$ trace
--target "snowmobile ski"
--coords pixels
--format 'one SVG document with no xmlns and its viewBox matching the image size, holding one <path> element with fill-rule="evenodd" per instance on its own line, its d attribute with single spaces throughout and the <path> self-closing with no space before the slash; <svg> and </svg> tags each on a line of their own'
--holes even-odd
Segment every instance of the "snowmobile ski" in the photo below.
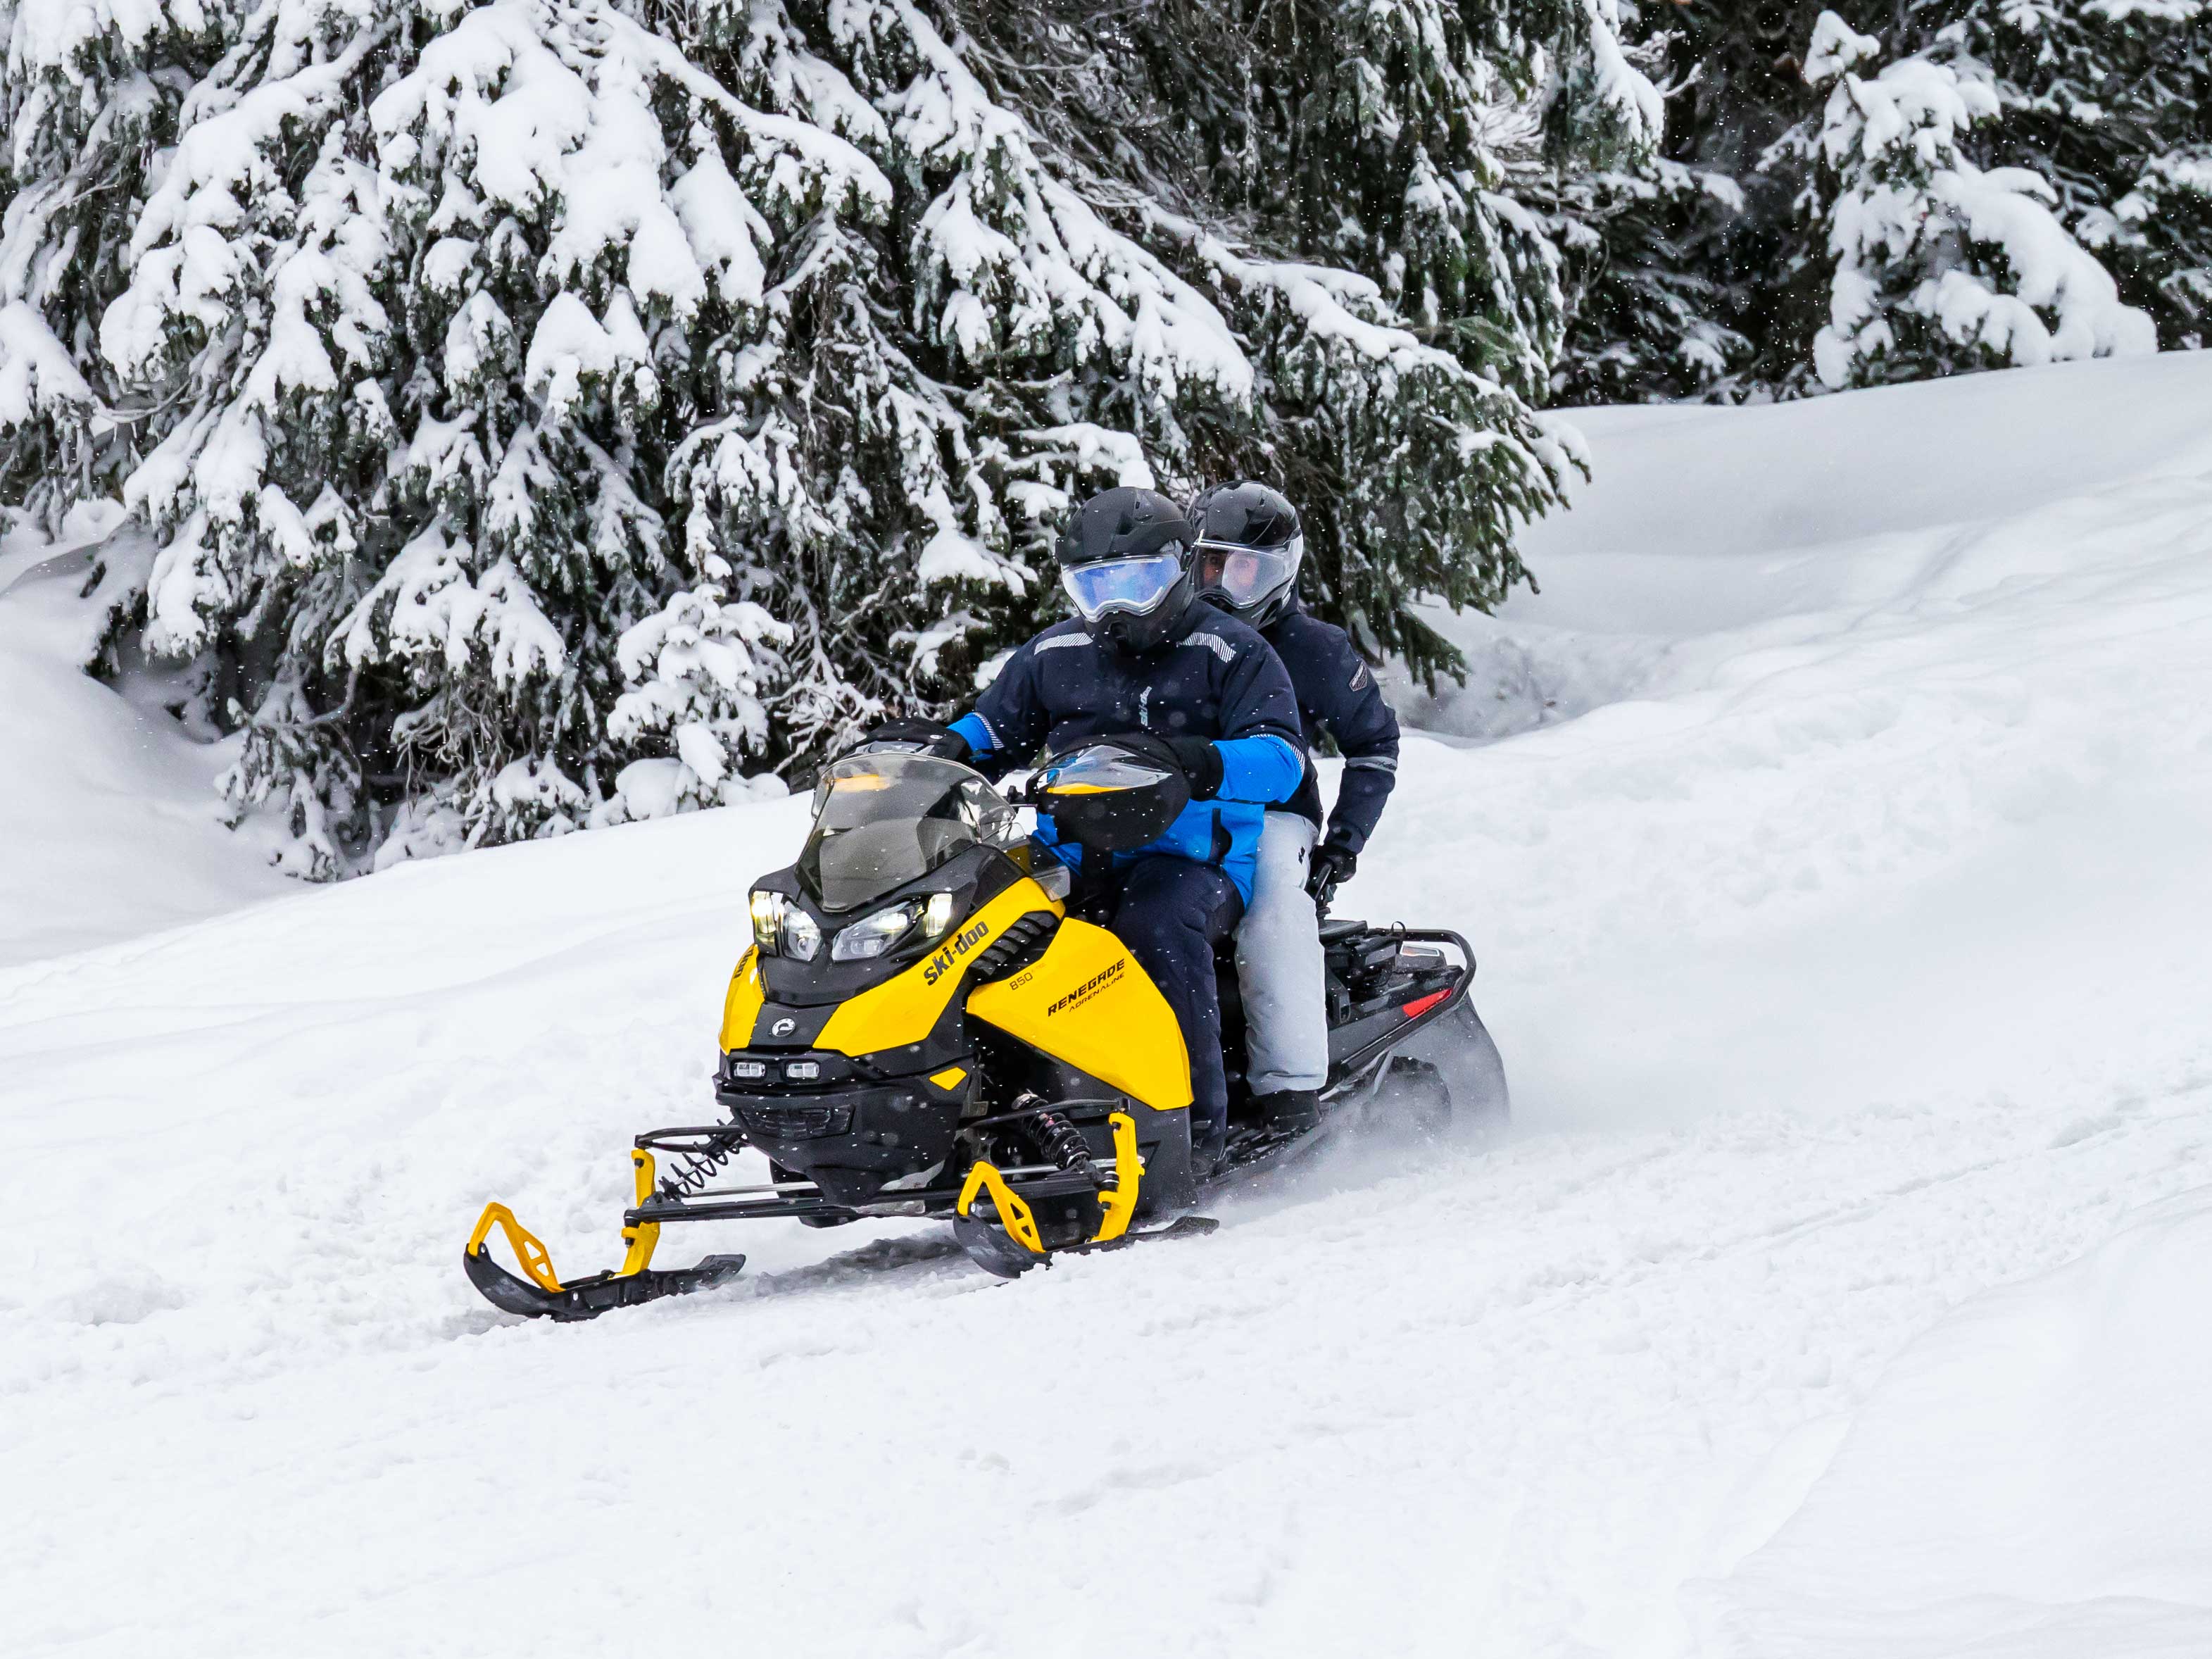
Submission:
<svg viewBox="0 0 2212 1659">
<path fill-rule="evenodd" d="M 955 1237 L 973 1261 L 998 1277 L 1014 1278 L 1051 1256 L 1033 1210 L 994 1164 L 980 1160 L 970 1167 L 956 1205 Z M 1107 1122 L 1115 1150 L 1111 1182 L 1090 1156 L 1085 1142 L 1058 1115 L 1040 1108 L 1034 1115 L 1054 1139 L 1059 1161 L 1068 1173 L 1086 1176 L 1097 1188 L 1097 1203 L 1103 1212 L 1097 1231 L 1086 1241 L 1060 1247 L 1061 1253 L 1110 1247 L 1124 1241 L 1137 1208 L 1144 1165 L 1139 1150 L 1134 1120 L 1124 1110 L 1109 1113 Z M 994 1225 L 976 1212 L 979 1200 L 987 1201 L 997 1218 Z"/>
<path fill-rule="evenodd" d="M 977 1217 L 963 1217 L 954 1223 L 954 1236 L 970 1261 L 998 1278 L 1013 1279 L 1039 1266 L 1048 1267 L 1057 1258 L 1118 1250 L 1141 1244 L 1209 1236 L 1221 1224 L 1216 1218 L 1188 1213 L 1160 1226 L 1128 1231 L 1113 1239 L 1079 1243 L 1034 1254 L 996 1226 Z"/>
<path fill-rule="evenodd" d="M 625 1226 L 626 1259 L 620 1268 L 564 1283 L 555 1273 L 546 1246 L 523 1226 L 505 1205 L 493 1201 L 483 1211 L 464 1252 L 464 1269 L 471 1284 L 494 1305 L 511 1314 L 567 1322 L 586 1320 L 609 1310 L 709 1288 L 735 1278 L 745 1265 L 744 1255 L 709 1255 L 690 1268 L 655 1270 L 649 1266 L 660 1231 L 657 1224 L 645 1223 Z M 653 1192 L 655 1169 L 652 1152 L 638 1148 L 631 1152 L 638 1201 L 642 1205 Z M 526 1278 L 510 1273 L 492 1258 L 485 1245 L 495 1226 L 504 1235 Z"/>
<path fill-rule="evenodd" d="M 609 1310 L 710 1288 L 736 1278 L 747 1261 L 742 1254 L 710 1255 L 689 1269 L 646 1270 L 632 1274 L 603 1273 L 568 1283 L 557 1291 L 549 1291 L 508 1273 L 479 1247 L 465 1252 L 464 1267 L 470 1281 L 491 1304 L 507 1312 L 528 1316 L 548 1316 L 562 1322 L 590 1319 Z"/>
</svg>

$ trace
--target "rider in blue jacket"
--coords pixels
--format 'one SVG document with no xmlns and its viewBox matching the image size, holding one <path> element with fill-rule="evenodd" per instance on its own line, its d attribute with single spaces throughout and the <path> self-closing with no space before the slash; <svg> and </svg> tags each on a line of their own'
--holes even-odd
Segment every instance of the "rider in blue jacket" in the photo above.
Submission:
<svg viewBox="0 0 2212 1659">
<path fill-rule="evenodd" d="M 1218 1156 L 1227 1129 L 1227 1103 L 1213 964 L 1215 945 L 1232 933 L 1250 896 L 1266 804 L 1291 797 L 1305 769 L 1296 695 L 1282 660 L 1255 631 L 1196 599 L 1192 575 L 1195 533 L 1174 501 L 1152 490 L 1121 487 L 1084 503 L 1055 547 L 1064 587 L 1079 613 L 1017 648 L 973 708 L 950 729 L 972 754 L 1018 764 L 1090 738 L 1149 732 L 1171 750 L 1191 786 L 1191 804 L 1159 840 L 1111 860 L 1117 907 L 1113 926 L 1176 1010 L 1189 1051 L 1194 1097 L 1193 1145 L 1201 1169 Z M 1040 817 L 1040 838 L 1057 839 L 1049 818 Z"/>
</svg>

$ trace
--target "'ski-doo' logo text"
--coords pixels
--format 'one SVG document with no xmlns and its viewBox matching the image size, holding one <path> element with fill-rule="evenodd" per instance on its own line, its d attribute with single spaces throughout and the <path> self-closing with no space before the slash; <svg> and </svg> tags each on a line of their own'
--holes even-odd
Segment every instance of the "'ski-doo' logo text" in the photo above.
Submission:
<svg viewBox="0 0 2212 1659">
<path fill-rule="evenodd" d="M 1072 1006 L 1079 1006 L 1101 990 L 1117 980 L 1126 968 L 1128 958 L 1125 956 L 1120 957 L 1073 991 L 1049 1006 L 1046 1012 L 1048 1017 L 1054 1016 Z"/>
<path fill-rule="evenodd" d="M 923 972 L 924 984 L 933 985 L 947 972 L 953 969 L 959 958 L 964 956 L 991 933 L 988 921 L 977 921 L 963 930 L 945 945 L 926 964 Z"/>
</svg>

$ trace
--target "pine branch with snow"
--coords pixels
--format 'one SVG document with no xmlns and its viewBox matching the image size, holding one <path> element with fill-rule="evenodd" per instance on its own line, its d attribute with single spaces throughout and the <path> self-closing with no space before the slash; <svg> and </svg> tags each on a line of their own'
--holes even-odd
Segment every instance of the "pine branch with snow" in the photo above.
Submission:
<svg viewBox="0 0 2212 1659">
<path fill-rule="evenodd" d="M 1824 388 L 1813 367 L 1814 337 L 1829 330 L 1831 365 L 1858 314 L 1847 295 L 1841 335 L 1832 313 L 1836 266 L 1829 211 L 1841 190 L 1822 143 L 1842 66 L 1824 61 L 1817 88 L 1802 72 L 1821 8 L 1796 3 L 1778 8 L 1626 6 L 1632 52 L 1665 43 L 1652 77 L 1669 86 L 1671 118 L 1659 169 L 1619 168 L 1626 189 L 1595 188 L 1595 211 L 1580 204 L 1596 180 L 1571 174 L 1557 192 L 1570 209 L 1556 240 L 1566 253 L 1577 315 L 1559 386 L 1570 398 L 1790 396 Z M 1985 179 L 1942 209 L 1946 221 L 1961 226 L 1978 211 L 1986 234 L 1961 230 L 2002 294 L 2017 297 L 2009 260 L 1989 240 L 2005 224 L 2015 237 L 2041 240 L 2039 207 L 2113 279 L 2118 303 L 2148 314 L 2165 347 L 2202 343 L 2212 289 L 2212 10 L 2196 0 L 2106 5 L 2038 0 L 1834 0 L 1838 27 L 1883 42 L 1881 58 L 1847 72 L 1879 83 L 1881 65 L 1920 62 L 1932 78 L 1972 89 L 1971 118 L 1951 131 L 1954 152 Z M 1904 377 L 2014 362 L 2002 307 L 1980 307 L 1995 346 L 1954 340 L 1922 311 L 1897 313 L 1889 328 L 1923 341 L 1887 355 L 1883 375 Z M 1718 374 L 1688 373 L 1675 355 L 1686 320 L 1720 349 Z M 1725 187 L 1692 196 L 1667 188 L 1668 167 Z M 1976 303 L 1953 281 L 1951 303 L 1962 329 Z M 2064 325 L 2054 304 L 2032 303 L 2054 339 Z M 1919 281 L 1903 268 L 1881 279 L 1911 289 Z"/>
<path fill-rule="evenodd" d="M 1917 55 L 1891 62 L 1869 76 L 1856 72 L 1882 49 L 1829 11 L 1817 23 L 1804 67 L 1810 85 L 1832 86 L 1819 142 L 1824 178 L 1834 181 L 1827 216 L 1833 271 L 1830 321 L 1814 343 L 1817 372 L 1830 388 L 1919 376 L 1950 368 L 2155 351 L 2155 326 L 2145 313 L 2121 303 L 2112 274 L 2068 234 L 2051 210 L 2057 198 L 2039 175 L 2021 168 L 1982 169 L 1966 156 L 1961 142 L 1970 126 L 1999 113 L 1995 88 L 1950 64 Z"/>
<path fill-rule="evenodd" d="M 671 811 L 727 803 L 749 794 L 731 757 L 764 750 L 769 742 L 769 715 L 760 696 L 762 661 L 775 662 L 775 647 L 791 644 L 793 631 L 752 603 L 725 604 L 713 586 L 678 592 L 658 612 L 623 634 L 616 651 L 629 688 L 616 700 L 608 721 L 608 735 L 618 745 L 631 749 L 665 747 L 672 753 L 647 755 L 623 769 L 618 780 L 616 811 L 627 818 L 665 816 Z"/>
<path fill-rule="evenodd" d="M 1149 22 L 1095 0 L 1049 0 L 1027 8 L 963 7 L 996 86 L 1008 88 L 1113 222 L 1154 248 L 1215 305 L 1251 356 L 1262 389 L 1250 418 L 1195 431 L 1202 470 L 1171 445 L 1152 446 L 1164 484 L 1237 474 L 1276 479 L 1306 513 L 1320 608 L 1353 628 L 1369 650 L 1401 653 L 1424 677 L 1458 669 L 1458 652 L 1418 623 L 1411 599 L 1425 591 L 1461 604 L 1493 604 L 1522 574 L 1510 545 L 1514 528 L 1553 505 L 1569 460 L 1533 418 L 1561 348 L 1566 303 L 1553 230 L 1521 200 L 1539 156 L 1564 172 L 1640 153 L 1656 137 L 1657 95 L 1620 47 L 1611 1 L 1482 12 L 1428 0 L 1183 6 Z"/>
</svg>

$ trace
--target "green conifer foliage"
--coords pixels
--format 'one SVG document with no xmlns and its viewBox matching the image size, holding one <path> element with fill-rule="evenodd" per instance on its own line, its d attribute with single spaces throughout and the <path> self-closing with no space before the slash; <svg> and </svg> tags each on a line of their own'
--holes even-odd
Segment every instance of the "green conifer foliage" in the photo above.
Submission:
<svg viewBox="0 0 2212 1659">
<path fill-rule="evenodd" d="M 1852 99 L 1836 104 L 1836 76 L 1807 75 L 1823 7 L 1812 3 L 1740 6 L 1694 0 L 1685 5 L 1644 4 L 1628 23 L 1632 47 L 1661 50 L 1653 78 L 1673 88 L 1664 150 L 1656 167 L 1572 218 L 1589 230 L 1559 388 L 1567 400 L 1700 396 L 1737 400 L 1821 390 L 1814 344 L 1832 318 L 1838 270 L 1906 294 L 1929 277 L 1929 246 L 1905 239 L 1875 264 L 1835 243 L 1838 204 L 1864 195 L 1829 152 L 1835 123 L 1850 124 Z M 1949 140 L 1954 155 L 1982 179 L 2015 183 L 2014 197 L 2039 202 L 2063 234 L 2111 275 L 2119 304 L 2146 315 L 2165 348 L 2201 343 L 2212 286 L 2212 16 L 2197 0 L 1907 0 L 1904 5 L 1844 0 L 1832 8 L 1838 24 L 1875 43 L 1875 56 L 1854 73 L 1870 85 L 1923 64 L 1970 100 L 1971 117 Z M 1905 378 L 2038 360 L 2036 345 L 2015 354 L 2010 332 L 1923 326 L 1932 312 L 1908 308 L 1893 319 L 1897 343 L 1845 377 Z M 2019 274 L 1996 240 L 1965 228 L 1961 263 L 2014 295 Z M 2038 302 L 2044 331 L 2063 332 L 2061 307 Z"/>
<path fill-rule="evenodd" d="M 55 525 L 81 501 L 120 501 L 159 547 L 119 624 L 191 673 L 204 715 L 244 737 L 224 786 L 234 811 L 281 814 L 295 869 L 325 878 L 390 860 L 727 801 L 809 766 L 893 706 L 949 709 L 996 653 L 1058 611 L 1047 549 L 1072 501 L 1115 482 L 1184 489 L 1232 471 L 1279 477 L 1312 506 L 1323 604 L 1430 672 L 1455 658 L 1412 618 L 1417 596 L 1492 604 L 1520 574 L 1511 532 L 1552 505 L 1571 456 L 1534 415 L 1563 337 L 1559 253 L 1514 195 L 1517 167 L 1633 152 L 1656 118 L 1650 88 L 1619 52 L 1610 0 L 1491 8 L 1432 1 L 969 8 L 946 0 L 0 0 L 9 132 L 0 189 L 0 503 Z M 1117 131 L 1069 109 L 1086 76 L 1103 112 L 1140 116 Z"/>
</svg>

